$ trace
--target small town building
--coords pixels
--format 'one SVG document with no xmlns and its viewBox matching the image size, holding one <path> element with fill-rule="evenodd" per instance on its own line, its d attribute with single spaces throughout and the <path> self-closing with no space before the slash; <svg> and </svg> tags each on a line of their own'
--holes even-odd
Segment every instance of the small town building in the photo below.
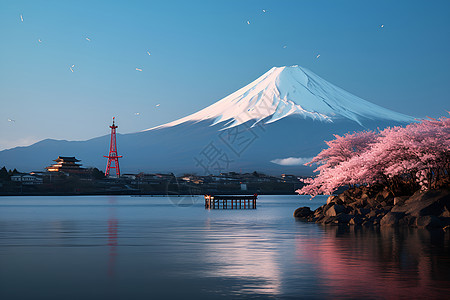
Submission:
<svg viewBox="0 0 450 300">
<path fill-rule="evenodd" d="M 34 176 L 36 175 L 24 174 L 17 174 L 11 176 L 11 181 L 18 182 L 20 182 L 25 185 L 32 185 L 43 184 L 43 180 L 42 177 Z"/>
<path fill-rule="evenodd" d="M 288 174 L 281 174 L 281 178 L 284 180 L 294 181 L 298 181 L 300 179 L 297 176 Z"/>
</svg>

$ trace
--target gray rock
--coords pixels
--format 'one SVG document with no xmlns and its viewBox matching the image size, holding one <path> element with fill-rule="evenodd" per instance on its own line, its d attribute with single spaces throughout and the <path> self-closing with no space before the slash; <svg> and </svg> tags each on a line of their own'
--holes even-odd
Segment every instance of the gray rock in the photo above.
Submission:
<svg viewBox="0 0 450 300">
<path fill-rule="evenodd" d="M 294 215 L 295 218 L 306 218 L 313 214 L 313 210 L 312 212 L 309 207 L 300 207 L 295 210 Z"/>
</svg>

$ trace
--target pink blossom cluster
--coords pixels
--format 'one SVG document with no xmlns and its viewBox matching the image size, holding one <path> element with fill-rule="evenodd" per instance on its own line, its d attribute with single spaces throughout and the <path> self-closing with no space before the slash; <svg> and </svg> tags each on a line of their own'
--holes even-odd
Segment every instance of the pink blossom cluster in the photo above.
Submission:
<svg viewBox="0 0 450 300">
<path fill-rule="evenodd" d="M 332 194 L 338 187 L 347 186 L 382 184 L 387 186 L 393 191 L 401 184 L 409 184 L 411 189 L 431 189 L 441 179 L 449 176 L 450 168 L 450 118 L 443 117 L 437 120 L 433 119 L 424 120 L 404 126 L 389 127 L 379 132 L 371 131 L 356 132 L 342 136 L 335 135 L 335 139 L 326 143 L 328 148 L 323 150 L 310 162 L 306 164 L 310 166 L 314 164 L 318 166 L 315 171 L 319 174 L 315 177 L 304 180 L 307 185 L 295 192 L 315 196 L 319 194 Z"/>
</svg>

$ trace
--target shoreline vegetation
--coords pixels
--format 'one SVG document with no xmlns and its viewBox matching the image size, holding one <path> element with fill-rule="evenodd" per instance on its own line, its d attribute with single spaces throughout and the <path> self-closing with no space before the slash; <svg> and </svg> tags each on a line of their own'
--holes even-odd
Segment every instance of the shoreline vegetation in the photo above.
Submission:
<svg viewBox="0 0 450 300">
<path fill-rule="evenodd" d="M 320 194 L 333 194 L 338 188 L 347 187 L 346 191 L 329 197 L 326 204 L 313 211 L 308 207 L 297 208 L 293 216 L 307 221 L 325 224 L 340 224 L 362 226 L 407 226 L 430 229 L 435 228 L 450 229 L 450 118 L 443 118 L 425 120 L 402 127 L 387 128 L 379 132 L 371 131 L 356 132 L 342 136 L 335 135 L 335 139 L 327 142 L 328 148 L 321 151 L 308 165 L 317 164 L 318 176 L 303 180 L 307 185 L 296 191 L 300 194 L 309 194 L 313 197 Z"/>
</svg>

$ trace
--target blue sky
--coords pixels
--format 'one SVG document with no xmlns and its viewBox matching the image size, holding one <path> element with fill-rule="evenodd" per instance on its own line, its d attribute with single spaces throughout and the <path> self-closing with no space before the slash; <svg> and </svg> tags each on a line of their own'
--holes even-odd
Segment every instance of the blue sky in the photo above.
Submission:
<svg viewBox="0 0 450 300">
<path fill-rule="evenodd" d="M 308 68 L 326 80 L 364 99 L 393 110 L 418 117 L 440 117 L 450 110 L 450 1 L 183 1 L 12 1 L 0 0 L 0 150 L 49 138 L 73 140 L 82 140 L 108 134 L 112 115 L 117 117 L 120 133 L 135 132 L 168 122 L 192 113 L 217 101 L 257 78 L 272 67 L 296 64 Z"/>
</svg>

